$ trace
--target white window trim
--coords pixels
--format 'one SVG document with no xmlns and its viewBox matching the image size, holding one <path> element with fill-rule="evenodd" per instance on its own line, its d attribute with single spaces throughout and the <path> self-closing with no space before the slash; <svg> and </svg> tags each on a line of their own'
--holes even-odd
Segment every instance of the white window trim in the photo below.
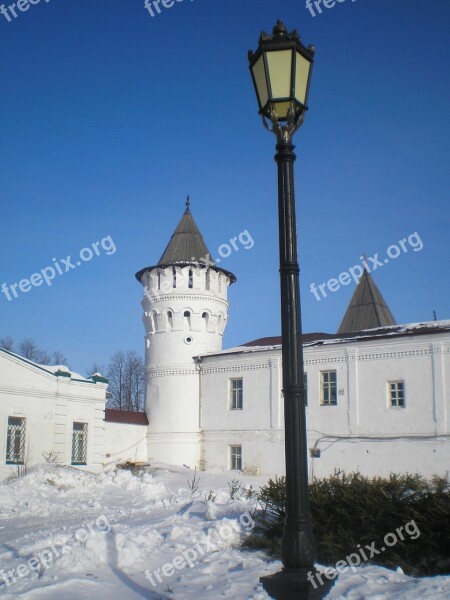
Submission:
<svg viewBox="0 0 450 600">
<path fill-rule="evenodd" d="M 397 379 L 395 380 L 391 380 L 387 381 L 387 396 L 388 408 L 395 410 L 404 410 L 406 406 L 406 390 L 405 381 L 401 379 Z M 397 404 L 393 404 L 392 399 L 392 394 L 391 385 L 393 384 L 402 384 L 403 400 L 403 404 L 401 405 Z M 397 390 L 398 393 L 398 387 Z"/>
<path fill-rule="evenodd" d="M 337 406 L 338 402 L 337 401 L 338 392 L 337 381 L 337 369 L 325 369 L 327 370 L 320 371 L 319 375 L 320 379 L 320 406 Z M 325 388 L 323 377 L 324 373 L 335 373 L 335 395 L 336 397 L 334 402 L 325 401 L 325 396 L 324 392 Z"/>
<path fill-rule="evenodd" d="M 88 464 L 88 454 L 89 432 L 89 426 L 87 422 L 83 421 L 73 421 L 72 426 L 71 449 L 71 465 L 76 466 L 83 466 Z M 73 451 L 73 447 L 75 428 L 74 426 L 79 424 L 83 426 L 83 434 L 87 437 L 84 444 L 85 450 L 84 462 L 78 461 L 74 461 Z"/>
<path fill-rule="evenodd" d="M 243 463 L 243 458 L 242 445 L 236 444 L 231 444 L 228 446 L 229 462 L 229 470 L 232 471 L 242 471 Z M 233 454 L 232 449 L 235 448 L 239 448 L 240 450 L 240 469 L 233 468 Z"/>
<path fill-rule="evenodd" d="M 233 411 L 243 411 L 243 404 L 244 400 L 243 393 L 244 392 L 243 379 L 242 377 L 238 378 L 234 377 L 229 379 L 228 407 L 228 410 Z M 233 388 L 233 381 L 240 381 L 241 383 L 240 391 L 241 393 L 240 407 L 233 406 L 234 392 L 238 392 L 239 390 Z"/>
<path fill-rule="evenodd" d="M 25 461 L 26 447 L 26 418 L 21 416 L 9 415 L 7 416 L 6 427 L 5 446 L 4 450 L 5 462 L 6 465 L 23 465 Z M 15 461 L 8 460 L 8 441 L 10 425 L 9 423 L 9 419 L 19 419 L 22 421 L 21 428 L 23 428 L 23 432 L 21 434 L 23 437 L 22 446 L 21 450 L 22 454 L 21 460 Z"/>
</svg>

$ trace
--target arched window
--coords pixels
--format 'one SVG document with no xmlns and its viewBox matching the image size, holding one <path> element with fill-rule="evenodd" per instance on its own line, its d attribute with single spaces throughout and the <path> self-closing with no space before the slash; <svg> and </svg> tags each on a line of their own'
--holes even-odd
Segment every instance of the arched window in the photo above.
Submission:
<svg viewBox="0 0 450 600">
<path fill-rule="evenodd" d="M 172 267 L 173 281 L 173 288 L 176 288 L 176 270 L 174 266 Z"/>
<path fill-rule="evenodd" d="M 149 315 L 150 317 L 150 326 L 151 332 L 155 332 L 156 330 L 157 325 L 156 320 L 156 311 L 151 311 Z"/>
<path fill-rule="evenodd" d="M 191 325 L 191 315 L 190 311 L 185 311 L 184 314 L 184 326 L 190 329 Z"/>
<path fill-rule="evenodd" d="M 167 311 L 167 315 L 168 323 L 170 329 L 173 329 L 173 314 L 171 310 Z"/>
<path fill-rule="evenodd" d="M 188 287 L 192 289 L 193 287 L 193 271 L 191 267 L 189 270 L 189 272 Z"/>
<path fill-rule="evenodd" d="M 207 312 L 203 312 L 202 314 L 202 318 L 204 325 L 206 331 L 208 328 L 209 314 Z"/>
</svg>

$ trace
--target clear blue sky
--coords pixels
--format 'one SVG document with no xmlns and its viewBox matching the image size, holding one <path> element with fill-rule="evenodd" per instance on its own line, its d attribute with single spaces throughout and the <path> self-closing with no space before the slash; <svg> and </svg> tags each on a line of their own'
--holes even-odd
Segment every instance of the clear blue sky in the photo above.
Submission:
<svg viewBox="0 0 450 600">
<path fill-rule="evenodd" d="M 73 260 L 82 248 L 111 235 L 116 247 L 115 254 L 102 253 L 64 274 L 9 301 L 0 293 L 0 336 L 31 337 L 46 350 L 62 349 L 75 370 L 83 371 L 94 361 L 106 363 L 116 349 L 144 351 L 144 332 L 140 304 L 142 293 L 133 273 L 158 260 L 182 214 L 187 193 L 191 194 L 192 212 L 212 252 L 245 229 L 255 241 L 253 249 L 236 251 L 220 263 L 239 278 L 229 291 L 230 317 L 224 347 L 280 332 L 279 306 L 276 166 L 273 160 L 275 139 L 262 127 L 247 67 L 247 50 L 256 48 L 260 30 L 271 30 L 278 17 L 317 48 L 307 120 L 296 136 L 296 177 L 304 331 L 336 331 L 355 286 L 349 284 L 318 302 L 308 288 L 338 276 L 359 261 L 360 254 L 386 256 L 386 248 L 417 231 L 424 245 L 421 251 L 410 250 L 374 271 L 374 277 L 398 323 L 432 320 L 435 309 L 439 318 L 449 318 L 449 51 L 450 3 L 445 0 L 346 0 L 312 17 L 302 0 L 183 0 L 152 19 L 142 0 L 43 0 L 9 21 L 0 14 L 1 100 L 0 192 L 1 196 L 0 284 L 15 284 L 70 254 Z"/>
</svg>

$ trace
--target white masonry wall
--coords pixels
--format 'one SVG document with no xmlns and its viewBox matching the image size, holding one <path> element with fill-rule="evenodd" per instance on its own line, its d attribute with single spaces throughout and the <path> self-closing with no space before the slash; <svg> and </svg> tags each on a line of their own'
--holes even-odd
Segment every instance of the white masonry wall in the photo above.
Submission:
<svg viewBox="0 0 450 600">
<path fill-rule="evenodd" d="M 146 462 L 148 455 L 147 441 L 148 433 L 146 425 L 129 424 L 109 422 L 104 422 L 105 431 L 104 435 L 105 463 L 122 463 L 127 461 L 136 462 Z"/>
<path fill-rule="evenodd" d="M 26 421 L 26 447 L 31 465 L 45 462 L 42 453 L 52 451 L 56 453 L 61 464 L 71 465 L 71 447 L 73 422 L 78 421 L 88 423 L 87 465 L 76 468 L 99 470 L 104 460 L 104 411 L 106 391 L 106 384 L 85 379 L 72 373 L 71 376 L 56 376 L 53 371 L 55 367 L 41 367 L 0 349 L 0 481 L 17 472 L 17 467 L 13 465 L 6 465 L 7 429 L 8 417 L 24 417 Z"/>
<path fill-rule="evenodd" d="M 368 475 L 387 475 L 391 472 L 418 472 L 429 477 L 435 473 L 443 474 L 450 469 L 450 430 L 449 426 L 450 404 L 450 336 L 447 332 L 429 335 L 415 335 L 366 341 L 360 340 L 305 347 L 305 369 L 308 380 L 308 401 L 307 412 L 308 448 L 320 451 L 320 457 L 308 459 L 310 476 L 326 476 L 338 469 L 348 472 L 358 470 Z M 230 353 L 202 358 L 201 375 L 201 419 L 203 448 L 202 459 L 205 467 L 229 468 L 229 445 L 241 445 L 244 471 L 267 474 L 284 473 L 284 413 L 281 392 L 281 349 L 268 349 L 235 354 Z M 320 401 L 320 373 L 324 370 L 337 370 L 337 406 L 321 406 Z M 243 410 L 229 410 L 229 379 L 243 376 L 244 395 Z M 393 408 L 389 406 L 387 384 L 388 380 L 405 380 L 405 408 Z"/>
</svg>

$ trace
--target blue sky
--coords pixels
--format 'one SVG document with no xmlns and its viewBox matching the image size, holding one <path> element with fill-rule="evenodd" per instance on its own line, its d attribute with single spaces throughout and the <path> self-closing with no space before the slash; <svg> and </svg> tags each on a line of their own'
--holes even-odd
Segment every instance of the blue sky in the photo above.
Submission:
<svg viewBox="0 0 450 600">
<path fill-rule="evenodd" d="M 94 360 L 105 364 L 115 350 L 145 350 L 140 304 L 142 293 L 133 273 L 158 260 L 182 214 L 186 195 L 190 194 L 192 212 L 213 255 L 220 246 L 247 229 L 255 243 L 252 249 L 235 251 L 220 263 L 239 278 L 229 291 L 230 317 L 223 346 L 227 347 L 280 332 L 276 166 L 273 160 L 275 140 L 261 125 L 247 65 L 247 50 L 256 48 L 260 30 L 270 30 L 279 17 L 317 50 L 306 122 L 296 135 L 296 187 L 304 331 L 336 331 L 355 286 L 349 284 L 317 301 L 309 286 L 326 282 L 360 262 L 360 255 L 386 257 L 386 248 L 417 232 L 424 246 L 417 252 L 405 241 L 407 250 L 374 271 L 373 276 L 398 323 L 432 320 L 434 309 L 439 318 L 449 318 L 449 167 L 449 46 L 450 4 L 442 0 L 346 0 L 312 17 L 302 0 L 181 1 L 152 18 L 141 0 L 43 0 L 9 21 L 0 14 L 1 98 L 0 194 L 1 200 L 0 283 L 14 284 L 71 255 L 111 235 L 116 252 L 102 252 L 63 275 L 8 300 L 0 293 L 0 336 L 31 337 L 46 350 L 62 349 L 74 369 L 84 372 Z"/>
</svg>

